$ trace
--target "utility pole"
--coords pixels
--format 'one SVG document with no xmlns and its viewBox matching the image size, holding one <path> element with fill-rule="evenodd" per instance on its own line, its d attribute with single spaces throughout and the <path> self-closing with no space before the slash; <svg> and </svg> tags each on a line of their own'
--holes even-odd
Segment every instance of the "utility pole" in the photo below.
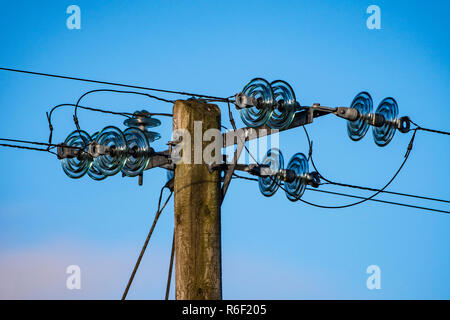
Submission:
<svg viewBox="0 0 450 320">
<path fill-rule="evenodd" d="M 220 171 L 210 171 L 203 159 L 203 151 L 208 142 L 203 142 L 203 133 L 210 128 L 220 130 L 221 118 L 220 110 L 217 105 L 208 104 L 199 100 L 179 100 L 174 103 L 173 114 L 173 130 L 185 130 L 190 134 L 190 163 L 181 162 L 176 165 L 174 179 L 175 229 L 175 299 L 180 300 L 218 300 L 222 298 L 221 241 L 221 182 Z M 201 144 L 201 163 L 198 163 L 198 149 Z M 195 134 L 194 133 L 194 121 L 198 121 Z M 183 144 L 183 152 L 189 152 L 185 149 L 189 144 Z"/>
<path fill-rule="evenodd" d="M 221 129 L 221 113 L 217 105 L 208 104 L 200 100 L 177 100 L 174 105 L 173 112 L 173 121 L 174 139 L 176 130 L 183 130 L 189 133 L 190 144 L 183 141 L 177 141 L 173 143 L 183 143 L 181 158 L 185 157 L 190 158 L 190 163 L 182 162 L 176 164 L 174 180 L 175 226 L 175 299 L 180 300 L 217 300 L 222 298 L 221 233 L 221 205 L 229 184 L 238 159 L 246 141 L 275 133 L 264 125 L 260 128 L 268 130 L 255 130 L 251 128 L 241 128 L 241 138 L 236 138 L 239 132 L 233 131 L 222 134 L 222 147 L 237 145 L 233 161 L 227 171 L 221 188 L 220 170 L 211 171 L 204 161 L 202 152 L 209 142 L 202 139 L 205 131 L 209 129 Z M 292 123 L 289 127 L 278 131 L 291 129 L 311 123 L 312 119 L 327 114 L 314 108 L 310 108 L 296 114 Z M 161 166 L 167 163 L 166 157 L 156 156 L 149 164 L 147 169 Z M 198 161 L 200 145 L 201 162 Z M 166 150 L 162 154 L 170 154 L 170 150 Z"/>
</svg>

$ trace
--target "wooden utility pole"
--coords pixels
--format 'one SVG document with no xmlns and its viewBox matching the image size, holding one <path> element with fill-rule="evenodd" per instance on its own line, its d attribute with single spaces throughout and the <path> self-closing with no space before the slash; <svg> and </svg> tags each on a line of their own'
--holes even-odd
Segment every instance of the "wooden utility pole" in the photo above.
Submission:
<svg viewBox="0 0 450 320">
<path fill-rule="evenodd" d="M 210 128 L 220 130 L 221 116 L 218 106 L 197 100 L 177 100 L 173 109 L 173 130 L 187 130 L 190 136 L 190 163 L 181 162 L 176 164 L 174 179 L 175 227 L 175 298 L 181 300 L 205 300 L 222 299 L 221 244 L 221 216 L 220 212 L 221 196 L 221 180 L 219 171 L 210 172 L 207 165 L 203 160 L 203 154 L 201 150 L 201 162 L 197 164 L 200 144 L 202 151 L 210 142 L 203 142 L 203 133 Z M 196 127 L 196 131 L 194 135 L 194 121 L 198 121 Z M 189 145 L 183 141 L 184 148 Z M 183 150 L 185 156 L 189 150 Z"/>
</svg>

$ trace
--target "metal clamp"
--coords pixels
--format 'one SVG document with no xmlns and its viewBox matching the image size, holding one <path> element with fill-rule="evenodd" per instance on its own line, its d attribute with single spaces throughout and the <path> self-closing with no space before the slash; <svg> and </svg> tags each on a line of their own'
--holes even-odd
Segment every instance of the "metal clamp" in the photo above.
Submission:
<svg viewBox="0 0 450 320">
<path fill-rule="evenodd" d="M 73 158 L 77 157 L 80 153 L 80 150 L 72 147 L 69 147 L 65 144 L 63 143 L 57 146 L 57 158 L 61 160 L 62 159 L 69 158 Z"/>
<path fill-rule="evenodd" d="M 241 109 L 253 107 L 258 105 L 258 100 L 253 97 L 246 96 L 246 95 L 241 92 L 235 95 L 235 104 L 237 109 Z"/>
</svg>

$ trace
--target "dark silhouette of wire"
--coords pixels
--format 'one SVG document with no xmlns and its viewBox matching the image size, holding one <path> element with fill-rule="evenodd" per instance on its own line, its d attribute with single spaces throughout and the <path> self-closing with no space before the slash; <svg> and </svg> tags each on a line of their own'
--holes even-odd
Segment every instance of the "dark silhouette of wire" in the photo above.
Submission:
<svg viewBox="0 0 450 320">
<path fill-rule="evenodd" d="M 45 149 L 41 148 L 31 147 L 19 145 L 7 144 L 0 144 L 0 146 L 14 148 L 15 148 L 38 151 L 45 151 L 55 155 L 58 155 L 54 152 L 50 151 L 51 146 L 52 147 L 57 147 L 60 145 L 56 144 L 48 143 L 33 141 L 24 140 L 12 139 L 4 138 L 0 138 L 0 141 L 13 142 L 25 144 L 38 145 L 42 146 L 46 146 L 49 147 Z M 75 146 L 66 146 L 64 147 L 69 148 L 81 150 L 82 148 Z"/>
<path fill-rule="evenodd" d="M 66 106 L 76 107 L 76 105 L 74 104 L 60 104 L 55 106 L 48 112 L 46 114 L 49 126 L 49 144 L 53 143 L 52 142 L 53 132 L 54 128 L 51 120 L 53 112 L 57 109 Z M 106 110 L 95 108 L 88 107 L 84 106 L 78 106 L 79 108 L 87 110 L 110 114 L 123 116 L 127 117 L 131 117 L 131 114 L 126 113 L 122 112 L 117 112 Z"/>
<path fill-rule="evenodd" d="M 417 127 L 413 130 L 420 130 L 429 132 L 434 133 L 446 135 L 450 135 L 450 132 L 448 132 L 432 129 L 422 127 L 417 124 L 411 120 L 408 120 L 412 123 Z"/>
<path fill-rule="evenodd" d="M 350 204 L 337 206 L 327 206 L 316 204 L 299 198 L 299 200 L 309 205 L 322 208 L 336 209 L 345 208 L 360 204 L 373 198 L 385 190 L 395 179 L 402 169 L 407 160 L 408 159 L 413 146 L 413 142 L 417 131 L 417 129 L 414 129 L 414 132 L 408 145 L 403 161 L 398 169 L 389 181 L 381 188 L 373 194 L 371 196 L 367 197 L 360 201 L 355 202 Z M 310 157 L 311 163 L 316 171 L 322 179 L 331 184 L 337 184 L 322 175 L 317 168 L 314 162 L 312 155 L 312 143 L 309 138 L 306 128 L 303 126 L 305 132 L 307 137 L 310 148 L 310 152 L 311 156 Z"/>
<path fill-rule="evenodd" d="M 167 183 L 161 190 L 158 203 L 158 209 L 155 215 L 155 217 L 144 244 L 142 248 L 139 256 L 137 260 L 122 297 L 122 300 L 125 300 L 137 270 L 147 247 L 150 239 L 160 215 L 166 206 L 170 199 L 173 193 L 173 191 L 171 191 L 164 204 L 161 209 L 161 201 L 164 189 L 167 188 Z"/>
<path fill-rule="evenodd" d="M 174 258 L 175 244 L 175 230 L 174 228 L 172 243 L 171 249 L 171 253 L 169 267 L 167 283 L 166 287 L 165 300 L 168 300 L 169 297 L 171 280 L 173 267 Z"/>
<path fill-rule="evenodd" d="M 80 135 L 81 135 L 80 131 L 81 129 L 79 125 L 79 121 L 77 115 L 77 113 L 78 107 L 82 99 L 89 94 L 95 93 L 98 92 L 109 92 L 127 94 L 132 94 L 144 96 L 169 103 L 173 103 L 176 101 L 161 98 L 145 93 L 138 92 L 132 91 L 114 90 L 112 89 L 94 89 L 96 90 L 91 90 L 81 95 L 77 102 L 75 106 L 73 119 L 77 130 Z"/>
<path fill-rule="evenodd" d="M 96 90 L 91 90 L 86 92 L 82 95 L 80 97 L 75 105 L 74 114 L 74 118 L 78 117 L 77 116 L 77 110 L 82 99 L 86 96 L 93 93 L 100 92 L 109 92 L 127 94 L 132 94 L 144 96 L 161 101 L 169 103 L 173 103 L 176 101 L 172 100 L 169 100 L 165 99 L 145 93 L 133 91 L 116 90 L 112 89 L 94 89 Z"/>
<path fill-rule="evenodd" d="M 312 188 L 307 187 L 306 190 L 309 190 L 319 192 L 336 195 L 341 196 L 367 200 L 376 202 L 389 204 L 419 209 L 437 212 L 450 214 L 450 211 L 448 211 L 437 209 L 412 205 L 408 204 L 391 201 L 376 199 L 367 199 L 363 197 L 344 193 L 333 192 L 331 191 Z M 258 179 L 246 177 L 235 174 L 234 173 L 234 177 L 237 178 L 245 180 L 254 181 L 258 181 Z M 327 206 L 325 206 L 313 204 L 315 206 L 322 208 L 330 208 Z"/>
<path fill-rule="evenodd" d="M 249 150 L 246 144 L 245 137 L 243 142 L 239 134 L 237 136 L 243 145 L 247 153 L 253 160 L 259 167 L 260 165 L 259 163 Z M 231 111 L 230 103 L 228 102 L 227 101 L 228 109 L 229 120 L 232 126 L 234 131 L 236 131 L 237 130 L 232 112 Z M 237 158 L 236 161 L 238 160 Z"/>
<path fill-rule="evenodd" d="M 410 194 L 392 191 L 383 190 L 374 188 L 367 187 L 356 185 L 352 185 L 343 183 L 333 182 L 332 184 L 334 185 L 352 188 L 371 191 L 379 191 L 382 193 L 390 194 L 399 196 L 403 196 L 408 197 L 420 199 L 434 201 L 446 203 L 450 203 L 450 200 L 447 200 L 436 198 L 424 196 Z M 327 183 L 330 184 L 332 183 Z"/>
<path fill-rule="evenodd" d="M 334 185 L 335 185 L 352 188 L 379 192 L 389 194 L 409 197 L 422 199 L 426 200 L 442 202 L 446 203 L 450 203 L 450 201 L 448 200 L 440 199 L 431 197 L 415 195 L 404 193 L 398 192 L 379 189 L 368 187 L 337 182 L 333 181 L 334 182 L 327 182 Z M 309 146 L 310 151 L 309 152 L 310 156 L 308 157 L 311 158 L 312 150 L 312 141 L 310 141 L 308 133 L 306 129 L 307 128 L 304 128 L 308 140 Z M 317 169 L 314 165 L 314 167 L 317 172 Z M 321 177 L 323 178 L 322 174 Z"/>
<path fill-rule="evenodd" d="M 442 213 L 450 214 L 450 211 L 448 211 L 437 209 L 419 206 L 402 203 L 395 202 L 391 201 L 376 199 L 368 199 L 371 201 L 389 204 L 407 207 L 425 210 L 437 212 Z M 312 191 L 319 192 L 336 195 L 354 198 L 361 199 L 366 199 L 363 197 L 349 194 L 334 192 L 326 190 L 322 190 L 318 189 L 310 188 L 307 187 L 306 190 L 310 190 Z"/>
<path fill-rule="evenodd" d="M 1 143 L 0 146 L 5 147 L 15 148 L 28 150 L 37 151 L 42 151 L 51 153 L 55 155 L 57 154 L 47 149 L 38 148 L 25 146 L 16 145 L 6 144 Z"/>
<path fill-rule="evenodd" d="M 0 70 L 21 73 L 35 75 L 50 77 L 87 82 L 101 84 L 116 86 L 126 87 L 131 88 L 152 91 L 166 93 L 181 95 L 195 96 L 213 99 L 217 101 L 224 101 L 224 102 L 228 101 L 228 98 L 217 97 L 208 95 L 201 94 L 197 94 L 185 92 L 160 89 L 140 86 L 111 82 L 95 80 L 90 79 L 67 76 L 58 75 L 46 73 L 36 72 L 24 70 L 8 68 L 0 67 Z"/>
<path fill-rule="evenodd" d="M 6 138 L 0 138 L 0 141 L 14 142 L 28 144 L 46 146 L 52 146 L 56 147 L 60 145 L 57 144 L 54 144 L 41 142 L 25 140 L 12 139 Z M 82 148 L 74 146 L 67 146 L 67 148 L 82 149 Z"/>
<path fill-rule="evenodd" d="M 237 178 L 245 180 L 254 181 L 258 182 L 258 179 L 256 178 L 247 177 L 239 175 L 235 173 L 233 173 L 233 175 L 236 179 Z"/>
<path fill-rule="evenodd" d="M 108 114 L 123 116 L 129 118 L 133 117 L 134 113 L 124 112 L 118 112 L 102 109 L 89 107 L 73 104 L 67 103 L 63 103 L 65 104 L 60 104 L 53 107 L 50 111 L 46 113 L 49 126 L 50 133 L 49 136 L 49 143 L 52 143 L 52 139 L 53 133 L 54 128 L 51 121 L 52 115 L 55 110 L 65 106 L 77 107 L 82 109 Z M 169 113 L 157 113 L 149 112 L 145 114 L 147 114 L 151 116 L 163 116 L 172 117 L 173 115 Z"/>
</svg>

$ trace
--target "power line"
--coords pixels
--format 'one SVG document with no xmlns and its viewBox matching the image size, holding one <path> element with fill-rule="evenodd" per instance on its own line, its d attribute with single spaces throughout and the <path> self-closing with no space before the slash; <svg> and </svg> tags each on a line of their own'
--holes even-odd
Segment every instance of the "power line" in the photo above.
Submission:
<svg viewBox="0 0 450 320">
<path fill-rule="evenodd" d="M 48 143 L 33 141 L 23 140 L 4 138 L 0 138 L 0 141 L 14 142 L 18 143 L 36 145 L 45 146 L 49 147 L 45 149 L 41 148 L 32 147 L 13 144 L 7 144 L 1 143 L 0 146 L 5 147 L 22 149 L 36 151 L 43 151 L 48 152 L 52 154 L 57 155 L 56 153 L 50 150 L 51 148 L 60 146 L 57 144 Z M 80 147 L 72 146 L 65 146 L 68 148 L 76 149 L 80 150 L 81 148 Z"/>
<path fill-rule="evenodd" d="M 133 85 L 111 82 L 82 78 L 44 73 L 31 71 L 16 69 L 0 67 L 0 70 L 21 73 L 35 75 L 64 79 L 80 81 L 100 84 L 104 84 L 108 85 L 125 87 L 144 90 L 154 91 L 158 92 L 174 94 L 201 97 L 213 99 L 216 101 L 224 101 L 224 102 L 228 101 L 228 98 L 218 97 L 208 95 L 191 93 L 179 91 L 175 91 L 162 89 L 153 88 L 141 86 Z"/>
<path fill-rule="evenodd" d="M 414 132 L 408 145 L 407 150 L 405 154 L 404 159 L 400 166 L 392 177 L 382 188 L 377 190 L 374 194 L 361 200 L 350 204 L 337 206 L 325 206 L 317 204 L 312 203 L 302 199 L 298 199 L 305 203 L 316 207 L 334 209 L 345 208 L 360 204 L 373 198 L 377 195 L 384 191 L 395 179 L 402 169 L 407 160 L 408 159 L 413 146 L 413 142 L 417 131 L 417 129 L 414 129 Z M 312 143 L 309 138 L 306 128 L 303 126 L 305 132 L 307 137 L 310 148 L 309 152 L 311 156 L 310 157 L 311 163 L 316 171 L 320 176 L 324 180 L 332 184 L 333 182 L 324 177 L 319 171 L 315 165 L 312 155 Z"/>
<path fill-rule="evenodd" d="M 357 205 L 369 200 L 373 198 L 380 193 L 384 191 L 395 179 L 403 167 L 407 160 L 412 149 L 414 139 L 416 133 L 416 129 L 415 129 L 407 148 L 407 151 L 405 155 L 402 163 L 396 172 L 393 176 L 382 188 L 377 190 L 374 194 L 369 197 L 361 198 L 362 200 L 350 204 L 337 206 L 326 206 L 312 203 L 302 199 L 299 200 L 309 205 L 322 208 L 337 209 L 341 208 L 345 208 Z M 319 172 L 314 163 L 312 156 L 312 142 L 306 129 L 305 126 L 302 126 L 305 132 L 308 141 L 309 149 L 309 153 L 308 157 L 311 161 L 314 168 L 320 176 L 326 181 L 330 183 L 334 183 L 327 179 Z M 228 108 L 230 121 L 235 129 L 234 120 L 230 108 L 228 103 Z M 246 146 L 244 141 L 244 146 L 247 152 L 260 167 L 259 162 L 255 158 L 250 152 Z M 278 186 L 286 192 L 286 190 L 280 185 Z M 273 176 L 271 179 L 275 179 Z"/>
<path fill-rule="evenodd" d="M 411 120 L 409 121 L 414 124 L 416 127 L 415 129 L 429 132 L 434 133 L 446 135 L 450 135 L 450 132 L 448 132 L 432 129 L 422 127 L 417 124 Z"/>
<path fill-rule="evenodd" d="M 450 211 L 448 211 L 437 209 L 419 206 L 408 204 L 395 202 L 391 201 L 376 199 L 367 199 L 372 201 L 377 202 L 395 205 L 413 208 L 442 213 L 450 214 Z M 361 199 L 366 199 L 363 197 L 349 194 L 334 192 L 326 190 L 322 190 L 318 189 L 310 188 L 307 187 L 306 190 L 309 190 L 319 192 L 336 195 L 354 198 Z"/>
<path fill-rule="evenodd" d="M 166 183 L 161 190 L 159 199 L 158 204 L 158 209 L 157 211 L 153 222 L 141 251 L 128 282 L 122 297 L 122 300 L 125 300 L 135 275 L 148 244 L 155 227 L 160 215 L 166 206 L 170 199 L 173 193 L 173 191 L 171 191 L 164 204 L 162 208 L 160 208 L 163 192 L 165 188 L 168 188 Z"/>
<path fill-rule="evenodd" d="M 373 191 L 379 191 L 382 193 L 390 194 L 395 195 L 408 197 L 421 199 L 426 200 L 441 202 L 446 203 L 450 203 L 450 201 L 442 199 L 424 196 L 422 196 L 392 191 L 384 190 L 356 185 L 344 184 L 345 183 L 343 183 L 333 182 L 328 184 L 346 187 L 364 190 Z"/>
<path fill-rule="evenodd" d="M 55 110 L 62 107 L 67 106 L 83 109 L 91 111 L 99 112 L 107 114 L 110 114 L 122 116 L 129 118 L 134 116 L 134 114 L 133 113 L 125 112 L 118 112 L 102 109 L 90 107 L 82 106 L 78 104 L 77 104 L 63 103 L 65 104 L 60 104 L 53 107 L 50 111 L 46 113 L 48 122 L 49 122 L 49 128 L 50 132 L 49 137 L 49 143 L 52 143 L 52 137 L 54 128 L 51 121 L 52 115 Z M 161 113 L 147 112 L 146 115 L 153 116 L 162 116 L 171 117 L 174 116 L 170 113 Z M 114 91 L 119 91 L 117 90 L 112 90 Z"/>
<path fill-rule="evenodd" d="M 334 192 L 326 190 L 323 190 L 312 188 L 307 187 L 306 190 L 310 190 L 324 193 L 342 196 L 360 199 L 365 199 L 371 201 L 389 204 L 408 207 L 413 208 L 431 211 L 450 214 L 450 211 L 448 211 L 437 209 L 412 205 L 408 204 L 391 201 L 376 199 L 372 199 L 374 198 L 367 199 L 363 197 L 349 194 Z M 235 177 L 241 179 L 252 181 L 258 181 L 258 179 L 246 177 L 235 174 L 234 175 Z M 333 208 L 335 207 L 321 206 L 323 205 L 311 204 L 313 205 L 322 208 Z M 307 202 L 309 205 L 309 201 L 304 201 Z"/>
<path fill-rule="evenodd" d="M 56 144 L 48 143 L 34 141 L 24 140 L 13 139 L 5 138 L 0 138 L 0 141 L 16 142 L 18 143 L 31 144 L 36 145 L 49 146 L 56 147 L 60 145 Z M 74 146 L 66 146 L 69 148 L 81 149 L 81 148 Z"/>
<path fill-rule="evenodd" d="M 171 280 L 173 267 L 174 258 L 175 244 L 175 230 L 174 228 L 173 235 L 171 250 L 171 253 L 169 267 L 167 283 L 166 287 L 165 300 L 168 300 L 169 297 Z"/>
<path fill-rule="evenodd" d="M 77 114 L 78 106 L 82 99 L 89 94 L 95 93 L 98 92 L 111 92 L 115 93 L 132 94 L 145 96 L 150 98 L 169 103 L 173 103 L 176 101 L 165 99 L 145 93 L 132 91 L 127 91 L 108 89 L 94 89 L 96 90 L 91 90 L 81 95 L 77 102 L 75 106 L 73 119 L 74 119 L 75 124 L 78 131 L 78 133 L 81 129 L 79 125 Z"/>
<path fill-rule="evenodd" d="M 17 145 L 5 144 L 1 143 L 0 146 L 5 147 L 16 148 L 29 150 L 38 151 L 43 151 L 51 153 L 56 155 L 57 154 L 51 151 L 46 149 L 30 147 Z"/>
</svg>

